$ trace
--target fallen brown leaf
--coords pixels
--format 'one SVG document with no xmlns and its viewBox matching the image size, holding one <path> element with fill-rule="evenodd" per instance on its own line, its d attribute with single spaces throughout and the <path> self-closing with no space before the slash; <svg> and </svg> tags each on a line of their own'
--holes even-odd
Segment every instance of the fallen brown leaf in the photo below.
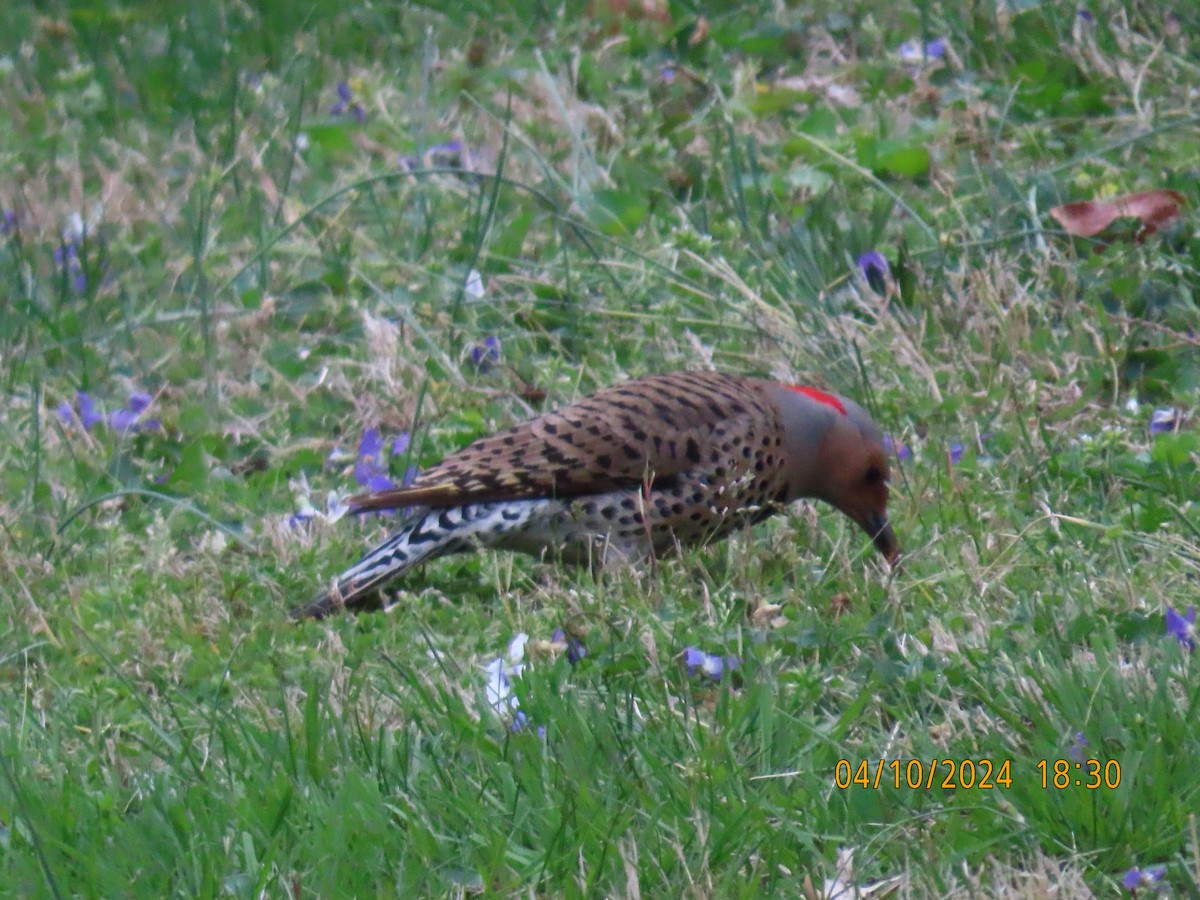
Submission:
<svg viewBox="0 0 1200 900">
<path fill-rule="evenodd" d="M 1181 207 L 1186 204 L 1186 198 L 1179 192 L 1167 188 L 1125 195 L 1106 200 L 1091 200 L 1060 205 L 1049 210 L 1050 215 L 1070 234 L 1081 237 L 1090 237 L 1100 233 L 1117 219 L 1127 217 L 1137 218 L 1142 224 L 1134 239 L 1140 243 L 1166 223 L 1180 215 Z"/>
</svg>

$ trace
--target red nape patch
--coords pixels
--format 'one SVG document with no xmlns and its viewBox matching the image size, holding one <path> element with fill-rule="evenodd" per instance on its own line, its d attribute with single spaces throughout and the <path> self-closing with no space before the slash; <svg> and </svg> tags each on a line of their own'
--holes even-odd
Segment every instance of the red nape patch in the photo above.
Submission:
<svg viewBox="0 0 1200 900">
<path fill-rule="evenodd" d="M 818 402 L 829 406 L 835 409 L 843 415 L 846 415 L 846 408 L 839 398 L 833 395 L 815 388 L 804 386 L 784 385 L 789 389 L 805 395 Z"/>
</svg>

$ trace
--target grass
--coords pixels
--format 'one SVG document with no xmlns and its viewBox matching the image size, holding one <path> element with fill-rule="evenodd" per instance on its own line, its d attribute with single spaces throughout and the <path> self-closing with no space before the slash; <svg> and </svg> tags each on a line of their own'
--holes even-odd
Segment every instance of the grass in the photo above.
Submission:
<svg viewBox="0 0 1200 900">
<path fill-rule="evenodd" d="M 834 879 L 902 896 L 1113 896 L 1131 868 L 1166 867 L 1157 886 L 1178 897 L 1200 894 L 1198 678 L 1194 659 L 1163 623 L 1200 599 L 1199 443 L 1190 421 L 1200 400 L 1195 84 L 1197 11 L 1183 5 L 1063 4 L 670 4 L 670 25 L 581 3 L 466 4 L 459 13 L 415 3 L 194 5 L 64 2 L 2 8 L 0 208 L 11 213 L 0 236 L 0 606 L 0 881 L 7 896 L 820 896 Z M 606 578 L 493 553 L 442 561 L 409 578 L 392 613 L 292 624 L 285 615 L 387 528 L 387 520 L 290 522 L 300 500 L 353 489 L 354 450 L 366 428 L 413 438 L 389 463 L 394 478 L 492 430 L 632 374 L 707 366 L 818 384 L 861 399 L 910 454 L 896 463 L 893 516 L 907 559 L 893 578 L 840 516 L 806 506 L 723 544 Z M 1190 200 L 1182 219 L 1138 245 L 1127 227 L 1090 242 L 1064 234 L 1047 212 L 1061 202 L 1163 187 Z M 879 760 L 1007 763 L 1011 783 L 990 789 L 874 783 Z M 515 730 L 487 704 L 484 669 L 520 631 L 531 635 L 528 668 L 513 686 L 529 725 Z M 1110 785 L 1043 787 L 1039 761 L 1077 760 L 1095 759 Z M 680 658 L 687 646 L 740 660 L 719 682 L 688 673 Z M 140 420 L 135 430 L 83 424 L 77 391 Z M 874 248 L 890 260 L 891 277 L 875 291 L 859 275 L 854 259 Z M 941 62 L 901 61 L 899 46 L 944 39 Z M 575 665 L 550 638 L 560 626 L 585 639 L 589 654 Z M 839 761 L 869 761 L 870 784 L 835 785 Z M 1173 407 L 1182 427 L 1154 437 L 1146 427 L 1153 407 Z"/>
</svg>

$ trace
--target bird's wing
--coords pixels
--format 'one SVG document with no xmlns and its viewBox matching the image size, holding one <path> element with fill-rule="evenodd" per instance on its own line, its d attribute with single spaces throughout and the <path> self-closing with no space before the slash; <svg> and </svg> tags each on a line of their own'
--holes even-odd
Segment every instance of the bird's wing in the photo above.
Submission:
<svg viewBox="0 0 1200 900">
<path fill-rule="evenodd" d="M 577 496 L 607 492 L 668 479 L 685 471 L 725 466 L 740 469 L 750 457 L 738 446 L 749 422 L 756 426 L 748 429 L 760 436 L 774 431 L 777 413 L 755 381 L 711 372 L 680 372 L 647 377 L 607 388 L 567 406 L 475 442 L 421 473 L 411 486 L 355 496 L 348 501 L 353 512 L 414 506 L 433 508 L 510 499 Z"/>
</svg>

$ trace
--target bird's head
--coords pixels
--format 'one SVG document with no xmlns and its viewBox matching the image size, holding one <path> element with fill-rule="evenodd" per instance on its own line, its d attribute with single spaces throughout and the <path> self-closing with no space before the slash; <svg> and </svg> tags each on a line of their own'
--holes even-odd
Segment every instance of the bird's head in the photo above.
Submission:
<svg viewBox="0 0 1200 900">
<path fill-rule="evenodd" d="M 826 501 L 847 515 L 869 535 L 878 551 L 893 565 L 899 560 L 900 548 L 887 516 L 890 469 L 881 433 L 865 410 L 846 398 L 810 388 L 789 387 L 777 394 L 790 455 L 804 462 L 797 469 L 797 496 L 808 496 Z"/>
</svg>

